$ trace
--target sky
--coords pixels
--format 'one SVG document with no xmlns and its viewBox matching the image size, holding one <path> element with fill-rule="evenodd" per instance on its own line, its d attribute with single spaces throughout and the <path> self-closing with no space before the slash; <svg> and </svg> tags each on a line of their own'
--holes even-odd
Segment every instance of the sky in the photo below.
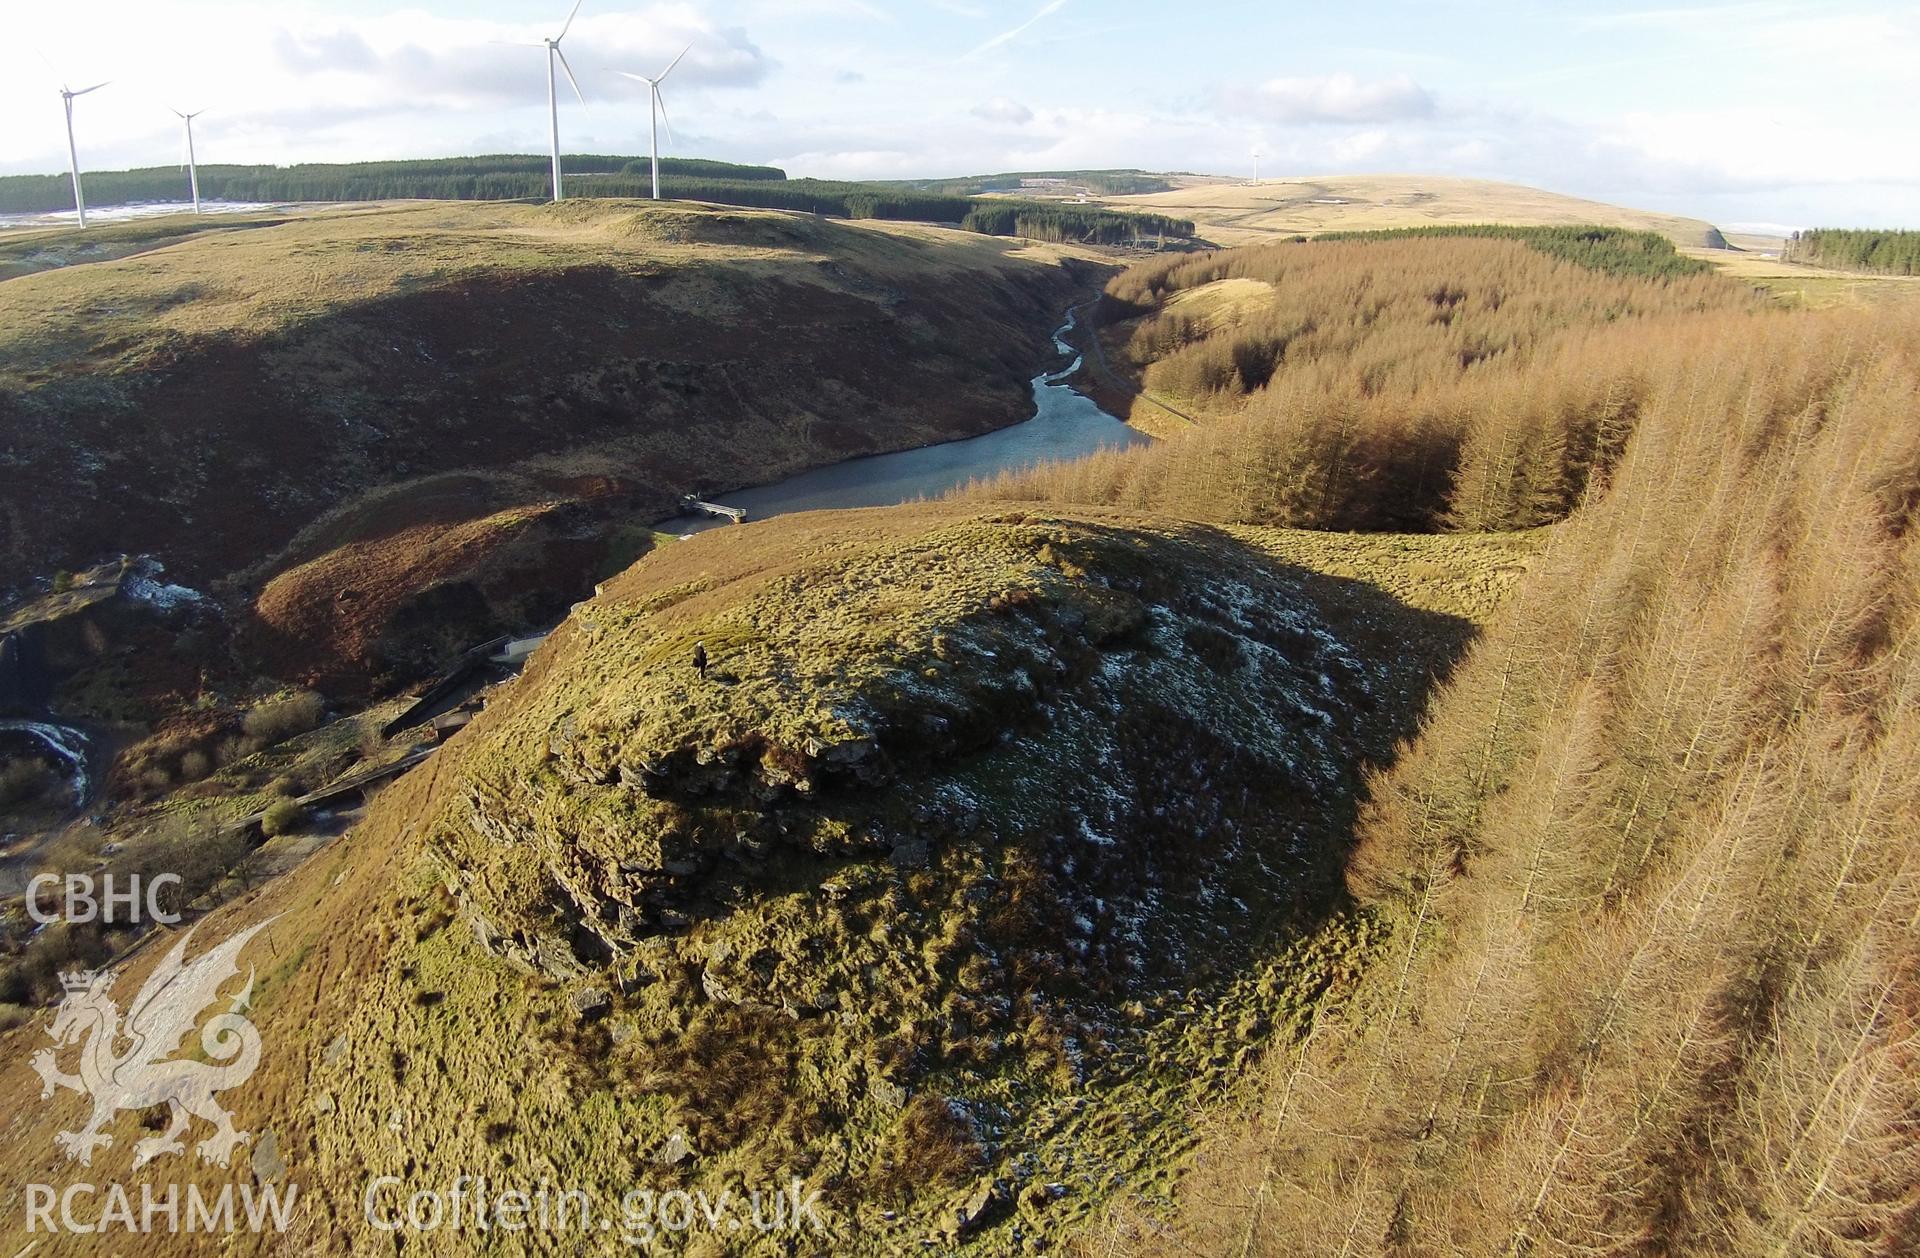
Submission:
<svg viewBox="0 0 1920 1258">
<path fill-rule="evenodd" d="M 911 0 L 586 0 L 563 45 L 587 102 L 563 95 L 559 128 L 567 152 L 645 152 L 646 88 L 612 71 L 653 74 L 691 43 L 665 89 L 677 154 L 780 165 L 796 176 L 914 178 L 1006 171 L 1122 167 L 1247 176 L 1257 148 L 1263 176 L 1415 172 L 1495 178 L 1742 227 L 1920 226 L 1920 4 L 1750 0 L 1551 3 L 1325 0 Z M 110 85 L 73 102 L 83 166 L 92 170 L 180 161 L 180 124 L 168 109 L 205 110 L 194 129 L 199 160 L 284 163 L 547 150 L 544 50 L 517 45 L 558 33 L 571 0 L 273 0 L 84 0 L 10 7 L 0 19 L 0 174 L 65 169 L 60 86 Z"/>
</svg>

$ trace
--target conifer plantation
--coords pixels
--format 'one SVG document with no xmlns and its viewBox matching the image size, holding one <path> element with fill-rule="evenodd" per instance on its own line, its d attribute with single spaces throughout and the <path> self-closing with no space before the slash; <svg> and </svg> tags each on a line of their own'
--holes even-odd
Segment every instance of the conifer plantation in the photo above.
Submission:
<svg viewBox="0 0 1920 1258">
<path fill-rule="evenodd" d="M 1123 504 L 1215 521 L 1367 530 L 1502 529 L 1533 527 L 1562 517 L 1618 458 L 1651 382 L 1648 359 L 1720 353 L 1715 340 L 1747 325 L 1760 303 L 1748 291 L 1710 274 L 1648 275 L 1637 246 L 1573 261 L 1518 238 L 1411 234 L 1344 242 L 1318 241 L 1232 251 L 1135 267 L 1108 285 L 1102 315 L 1125 336 L 1114 357 L 1142 365 L 1145 394 L 1202 423 L 1171 428 L 1149 402 L 1137 403 L 1134 416 L 1178 436 L 1175 441 L 1053 468 L 991 487 L 991 493 Z"/>
<path fill-rule="evenodd" d="M 1136 241 L 1187 240 L 1195 234 L 1192 221 L 1146 212 L 1120 212 L 1093 206 L 978 197 L 973 192 L 1020 186 L 1019 175 L 934 185 L 789 178 L 781 168 L 670 156 L 661 160 L 661 190 L 666 199 L 795 211 L 845 218 L 951 223 L 986 235 L 1023 236 L 1047 241 L 1125 245 Z M 305 163 L 288 166 L 206 164 L 197 169 L 200 190 L 207 198 L 249 202 L 316 202 L 427 199 L 454 200 L 545 200 L 550 190 L 550 167 L 545 156 L 494 155 L 471 157 L 347 163 Z M 562 159 L 571 197 L 646 199 L 653 195 L 649 159 L 570 153 Z M 178 201 L 185 193 L 184 177 L 174 167 L 88 172 L 86 184 L 93 206 Z M 0 213 L 46 213 L 72 208 L 72 190 L 65 175 L 0 175 Z M 1103 189 L 1148 190 L 1165 182 L 1094 172 L 1085 181 Z"/>
<path fill-rule="evenodd" d="M 1727 280 L 1598 271 L 1507 239 L 1392 239 L 1280 246 L 1131 271 L 1108 288 L 1111 354 L 1144 368 L 1144 386 L 1202 422 L 1144 452 L 1054 469 L 994 492 L 1150 506 L 1203 519 L 1484 533 L 1549 525 L 1542 551 L 1503 614 L 1435 695 L 1419 735 L 1371 778 L 1348 858 L 1349 897 L 1332 929 L 1364 919 L 1379 939 L 1361 973 L 1280 1037 L 1250 1088 L 1205 1131 L 1167 1218 L 1115 1210 L 1084 1253 L 1435 1255 L 1887 1255 L 1920 1252 L 1920 675 L 1920 327 L 1911 318 L 1772 310 Z"/>
<path fill-rule="evenodd" d="M 1788 240 L 1783 256 L 1785 260 L 1882 274 L 1908 276 L 1920 274 L 1920 231 L 1891 231 L 1814 229 L 1796 233 Z"/>
</svg>

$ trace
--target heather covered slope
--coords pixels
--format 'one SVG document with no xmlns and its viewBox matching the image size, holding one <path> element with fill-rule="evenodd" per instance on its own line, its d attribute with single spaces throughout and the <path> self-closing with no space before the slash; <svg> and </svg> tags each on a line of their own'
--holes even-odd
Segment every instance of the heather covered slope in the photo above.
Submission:
<svg viewBox="0 0 1920 1258">
<path fill-rule="evenodd" d="M 228 578 L 244 588 L 295 572 L 260 608 L 266 632 L 293 644 L 284 653 L 344 654 L 350 672 L 423 584 L 461 586 L 441 601 L 457 609 L 566 573 L 558 608 L 587 587 L 607 552 L 608 521 L 668 513 L 679 494 L 762 481 L 839 458 L 975 433 L 1025 417 L 1028 379 L 1047 347 L 1044 331 L 1077 292 L 1078 272 L 1062 251 L 927 229 L 842 226 L 782 213 L 600 201 L 556 206 L 437 204 L 363 209 L 181 229 L 176 220 L 108 229 L 95 255 L 58 232 L 13 247 L 63 264 L 0 282 L 0 591 L 122 551 L 155 553 L 176 579 L 203 589 Z M 307 586 L 324 586 L 321 603 L 349 588 L 354 604 L 317 606 Z M 429 481 L 419 500 L 391 489 Z M 324 562 L 344 546 L 350 572 Z"/>
<path fill-rule="evenodd" d="M 1373 934 L 1362 919 L 1332 920 L 1359 769 L 1407 732 L 1424 693 L 1527 562 L 1531 540 L 1340 539 L 1259 529 L 1233 535 L 1114 513 L 951 505 L 801 516 L 712 534 L 651 554 L 572 616 L 526 673 L 435 761 L 395 786 L 340 844 L 206 924 L 211 937 L 273 915 L 255 1004 L 268 1050 L 260 1075 L 232 1097 L 245 1124 L 272 1131 L 304 1198 L 298 1241 L 316 1252 L 358 1252 L 379 1241 L 359 1219 L 368 1175 L 442 1188 L 459 1174 L 567 1183 L 614 1196 L 632 1187 L 751 1188 L 798 1174 L 825 1191 L 832 1238 L 803 1238 L 799 1252 L 900 1253 L 955 1223 L 955 1207 L 981 1201 L 980 1249 L 1001 1253 L 1070 1231 L 1121 1188 L 1151 1192 L 1188 1136 L 1187 1118 L 1277 1035 L 1291 1036 L 1362 968 Z M 8 1176 L 68 1180 L 49 1139 L 73 1108 L 66 1101 L 11 1109 Z M 25 1096 L 33 1024 L 8 1035 L 3 1086 Z M 578 1252 L 568 1238 L 493 1235 L 487 1252 Z M 472 1252 L 483 1238 L 440 1235 L 431 1252 Z M 714 674 L 703 682 L 688 663 L 693 642 L 706 643 Z M 126 1173 L 124 1138 L 94 1175 Z M 1363 577 L 1394 571 L 1397 598 Z"/>
</svg>

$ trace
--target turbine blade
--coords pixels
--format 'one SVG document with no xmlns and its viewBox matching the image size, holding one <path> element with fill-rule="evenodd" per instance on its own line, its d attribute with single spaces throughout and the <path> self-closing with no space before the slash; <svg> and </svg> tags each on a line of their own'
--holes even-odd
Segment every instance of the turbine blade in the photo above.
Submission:
<svg viewBox="0 0 1920 1258">
<path fill-rule="evenodd" d="M 677 146 L 670 120 L 664 102 L 664 97 L 656 83 L 653 88 L 653 94 L 660 110 L 662 121 L 665 123 L 670 145 Z"/>
<path fill-rule="evenodd" d="M 105 86 L 109 85 L 112 81 L 105 81 L 69 94 L 76 96 L 84 95 L 97 90 Z"/>
<path fill-rule="evenodd" d="M 663 82 L 692 48 L 691 42 L 659 75 L 656 82 Z"/>
<path fill-rule="evenodd" d="M 556 43 L 550 51 L 557 57 L 569 83 L 573 88 L 580 103 L 585 104 L 584 96 L 562 51 Z"/>
<path fill-rule="evenodd" d="M 564 39 L 584 0 L 577 0 L 568 16 L 559 35 L 554 38 L 556 43 Z"/>
<path fill-rule="evenodd" d="M 491 45 L 533 48 L 547 48 L 546 43 L 539 43 L 520 41 L 488 40 Z"/>
<path fill-rule="evenodd" d="M 655 81 L 643 75 L 615 69 L 611 71 L 616 74 L 636 81 L 645 82 L 650 84 Z"/>
</svg>

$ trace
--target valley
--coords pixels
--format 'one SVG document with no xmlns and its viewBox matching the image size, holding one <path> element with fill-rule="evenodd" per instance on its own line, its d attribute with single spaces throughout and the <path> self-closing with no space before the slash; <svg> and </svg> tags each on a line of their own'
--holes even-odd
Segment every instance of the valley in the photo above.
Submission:
<svg viewBox="0 0 1920 1258">
<path fill-rule="evenodd" d="M 713 1192 L 792 1172 L 826 1184 L 837 1252 L 897 1252 L 984 1190 L 992 1208 L 963 1229 L 994 1248 L 1063 1238 L 1120 1188 L 1160 1183 L 1191 1135 L 1180 1115 L 1223 1095 L 1234 1073 L 1348 983 L 1373 941 L 1354 920 L 1302 932 L 1325 913 L 1358 767 L 1406 733 L 1427 689 L 1522 571 L 1537 543 L 1523 538 L 1463 546 L 1255 530 L 1234 536 L 1123 515 L 909 505 L 880 512 L 820 513 L 713 531 L 653 554 L 576 611 L 532 663 L 441 756 L 387 790 L 347 835 L 229 909 L 265 921 L 290 969 L 262 976 L 253 1015 L 276 1050 L 251 1087 L 318 1218 L 335 1217 L 349 1249 L 368 1239 L 350 1223 L 361 1175 L 377 1168 L 431 1182 L 477 1164 L 506 1180 L 529 1164 L 611 1196 L 636 1164 Z M 394 1114 L 418 1141 L 403 1168 L 364 1161 Z M 1407 569 L 1398 596 L 1355 578 L 1386 566 Z M 695 639 L 711 650 L 716 676 L 703 682 L 683 662 Z"/>
<path fill-rule="evenodd" d="M 460 1185 L 565 1186 L 605 1210 L 636 1187 L 710 1202 L 793 1182 L 817 1193 L 820 1230 L 664 1237 L 689 1254 L 1902 1253 L 1915 1234 L 1916 761 L 1920 330 L 1902 299 L 1796 297 L 1714 256 L 1714 227 L 1472 181 L 1345 178 L 1114 196 L 1190 217 L 1222 248 L 1161 253 L 688 202 L 426 203 L 134 223 L 0 240 L 0 427 L 5 434 L 0 699 L 97 734 L 83 800 L 12 777 L 0 1030 L 7 1183 L 141 1182 L 162 1118 L 107 1115 L 80 1166 L 90 1104 L 36 1054 L 116 1042 L 71 1020 L 98 965 L 124 1004 L 194 951 L 238 939 L 257 1057 L 221 1096 L 250 1138 L 219 1161 L 171 1159 L 169 1183 L 296 1190 L 290 1227 L 229 1238 L 233 1252 L 621 1253 L 636 1220 L 573 1229 L 386 1228 L 367 1204 Z M 29 872 L 144 874 L 179 872 L 177 926 L 37 925 L 18 894 Z M 0 1234 L 36 1253 L 96 1252 L 84 1235 L 45 1236 L 14 1201 Z M 420 688 L 465 659 L 446 724 L 401 717 Z M 678 515 L 688 494 L 747 511 L 741 525 Z M 142 1236 L 140 1253 L 198 1253 L 201 1236 Z"/>
<path fill-rule="evenodd" d="M 0 581 L 10 586 L 120 552 L 153 554 L 177 582 L 218 595 L 247 651 L 277 677 L 339 695 L 368 693 L 363 678 L 411 679 L 437 658 L 411 639 L 433 621 L 469 643 L 502 628 L 556 618 L 608 563 L 610 525 L 666 517 L 682 495 L 774 480 L 807 465 L 977 433 L 1010 422 L 1044 353 L 1043 328 L 1099 275 L 1100 261 L 1058 250 L 907 227 L 849 228 L 778 214 L 582 206 L 385 208 L 215 223 L 180 238 L 170 224 L 116 228 L 129 255 L 21 276 L 0 289 L 8 313 L 0 411 L 16 433 L 9 470 L 21 491 L 0 520 Z M 905 354 L 921 365 L 911 380 L 884 366 Z M 110 515 L 79 509 L 98 500 L 123 504 Z"/>
</svg>

